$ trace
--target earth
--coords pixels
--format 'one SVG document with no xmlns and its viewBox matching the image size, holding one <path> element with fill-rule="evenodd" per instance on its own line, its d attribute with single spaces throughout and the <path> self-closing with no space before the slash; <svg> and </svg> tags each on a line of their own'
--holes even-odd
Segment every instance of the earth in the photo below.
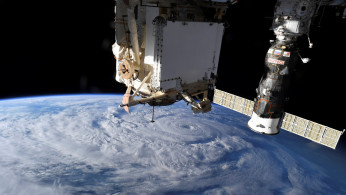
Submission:
<svg viewBox="0 0 346 195">
<path fill-rule="evenodd" d="M 183 101 L 170 106 L 155 108 L 155 123 L 151 122 L 152 110 L 150 106 L 139 105 L 130 108 L 131 114 L 126 113 L 119 105 L 122 97 L 118 95 L 65 95 L 4 100 L 0 101 L 0 194 L 157 194 L 346 194 L 346 169 L 344 165 L 346 158 L 344 151 L 331 149 L 285 131 L 275 136 L 267 136 L 255 133 L 249 130 L 246 125 L 248 117 L 215 104 L 211 112 L 204 114 L 194 114 Z"/>
</svg>

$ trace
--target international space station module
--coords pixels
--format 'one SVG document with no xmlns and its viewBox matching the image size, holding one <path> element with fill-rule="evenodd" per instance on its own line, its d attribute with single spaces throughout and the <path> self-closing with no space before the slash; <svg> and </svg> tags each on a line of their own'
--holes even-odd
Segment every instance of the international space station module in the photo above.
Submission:
<svg viewBox="0 0 346 195">
<path fill-rule="evenodd" d="M 116 80 L 127 85 L 128 89 L 123 100 L 123 106 L 128 111 L 129 107 L 141 103 L 146 103 L 159 106 L 172 104 L 183 99 L 191 104 L 194 113 L 211 111 L 211 104 L 207 96 L 212 97 L 218 65 L 221 44 L 224 28 L 222 21 L 222 17 L 227 8 L 227 4 L 218 2 L 177 0 L 145 1 L 128 1 L 118 0 L 116 4 L 116 42 L 113 46 L 113 52 L 116 58 L 117 64 Z M 200 97 L 200 103 L 196 102 L 193 97 Z M 136 95 L 140 95 L 141 99 L 135 99 Z M 133 94 L 129 95 L 132 89 Z"/>
<path fill-rule="evenodd" d="M 311 19 L 315 12 L 319 2 L 312 0 L 278 0 L 276 6 L 272 28 L 277 37 L 268 51 L 265 60 L 266 71 L 257 89 L 257 95 L 255 102 L 215 89 L 215 83 L 222 40 L 224 29 L 224 16 L 228 7 L 238 1 L 212 0 L 116 0 L 115 14 L 116 41 L 112 48 L 116 61 L 116 81 L 125 84 L 127 88 L 121 105 L 128 113 L 130 107 L 139 104 L 148 104 L 152 106 L 165 106 L 183 100 L 189 103 L 194 113 L 205 113 L 211 110 L 211 100 L 218 104 L 245 114 L 251 116 L 248 126 L 254 131 L 264 134 L 278 134 L 280 127 L 317 142 L 330 147 L 334 149 L 342 132 L 318 124 L 311 121 L 306 123 L 304 129 L 300 128 L 302 119 L 298 117 L 284 113 L 284 103 L 287 98 L 287 93 L 290 83 L 290 75 L 296 64 L 301 60 L 305 63 L 309 60 L 300 56 L 299 47 L 296 43 L 297 37 L 309 33 Z M 285 120 L 288 115 L 292 118 Z"/>
</svg>

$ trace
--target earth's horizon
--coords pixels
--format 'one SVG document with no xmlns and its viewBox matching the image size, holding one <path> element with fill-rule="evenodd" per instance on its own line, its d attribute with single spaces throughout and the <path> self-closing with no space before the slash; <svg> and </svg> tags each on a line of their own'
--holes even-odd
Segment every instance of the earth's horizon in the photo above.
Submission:
<svg viewBox="0 0 346 195">
<path fill-rule="evenodd" d="M 342 151 L 330 149 L 285 131 L 275 136 L 266 136 L 252 132 L 246 126 L 248 117 L 214 104 L 212 111 L 205 114 L 193 114 L 183 101 L 170 106 L 155 108 L 155 123 L 150 123 L 152 107 L 139 105 L 130 108 L 131 114 L 127 114 L 119 105 L 122 98 L 121 94 L 62 94 L 14 98 L 0 100 L 0 194 L 157 194 L 346 194 L 346 170 L 344 166 L 346 158 Z"/>
</svg>

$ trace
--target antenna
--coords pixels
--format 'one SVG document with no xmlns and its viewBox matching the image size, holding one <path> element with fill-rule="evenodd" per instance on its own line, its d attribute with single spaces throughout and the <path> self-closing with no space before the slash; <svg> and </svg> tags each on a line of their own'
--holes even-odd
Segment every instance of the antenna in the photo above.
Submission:
<svg viewBox="0 0 346 195">
<path fill-rule="evenodd" d="M 152 120 L 151 121 L 152 123 L 155 122 L 154 119 L 154 108 L 156 104 L 155 98 L 154 100 L 153 98 L 152 105 Z"/>
<path fill-rule="evenodd" d="M 154 104 L 152 107 L 152 120 L 151 121 L 152 123 L 155 122 L 154 119 Z"/>
</svg>

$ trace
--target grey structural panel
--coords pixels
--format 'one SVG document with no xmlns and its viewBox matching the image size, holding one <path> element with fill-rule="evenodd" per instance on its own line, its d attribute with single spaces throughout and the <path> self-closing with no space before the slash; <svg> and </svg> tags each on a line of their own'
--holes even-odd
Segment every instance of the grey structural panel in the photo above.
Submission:
<svg viewBox="0 0 346 195">
<path fill-rule="evenodd" d="M 280 128 L 308 139 L 328 147 L 335 149 L 338 142 L 340 138 L 344 131 L 339 131 L 306 119 L 288 113 L 284 113 L 281 122 Z M 248 116 L 252 115 L 254 105 L 254 101 L 249 100 L 217 89 L 215 89 L 213 101 L 215 103 L 235 111 L 239 112 Z"/>
</svg>

